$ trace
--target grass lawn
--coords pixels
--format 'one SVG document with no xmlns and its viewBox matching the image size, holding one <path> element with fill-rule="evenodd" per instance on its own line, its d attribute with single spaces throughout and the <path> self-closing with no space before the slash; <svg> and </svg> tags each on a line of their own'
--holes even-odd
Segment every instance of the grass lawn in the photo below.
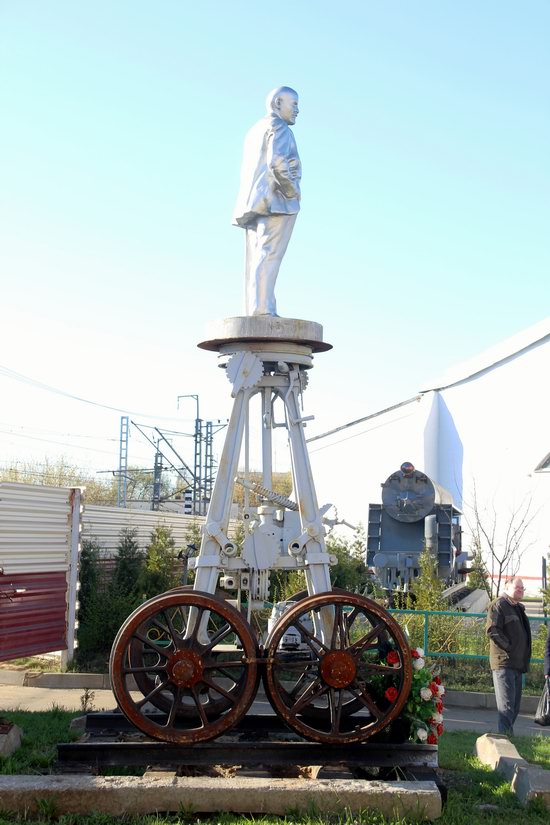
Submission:
<svg viewBox="0 0 550 825">
<path fill-rule="evenodd" d="M 548 810 L 538 803 L 522 807 L 501 777 L 484 766 L 473 756 L 476 734 L 468 732 L 446 733 L 440 740 L 440 762 L 442 777 L 449 790 L 447 802 L 442 816 L 438 821 L 442 825 L 487 825 L 492 822 L 501 825 L 548 825 L 550 818 Z M 113 817 L 101 814 L 56 816 L 54 808 L 45 801 L 39 818 L 19 820 L 9 814 L 2 814 L 0 801 L 0 825 L 19 822 L 34 825 L 49 823 L 66 825 L 409 825 L 406 820 L 387 820 L 378 814 L 366 812 L 360 815 L 348 815 L 344 810 L 339 817 L 297 816 L 289 814 L 285 817 L 257 817 L 223 814 L 198 816 L 188 812 L 177 815 L 154 815 L 138 817 Z M 0 774 L 26 773 L 28 774 L 52 772 L 56 754 L 55 743 L 73 738 L 69 728 L 70 719 L 80 714 L 56 708 L 46 712 L 8 712 L 3 715 L 15 722 L 24 732 L 23 746 L 12 757 L 0 761 Z M 550 737 L 516 737 L 513 741 L 524 758 L 550 770 Z"/>
</svg>

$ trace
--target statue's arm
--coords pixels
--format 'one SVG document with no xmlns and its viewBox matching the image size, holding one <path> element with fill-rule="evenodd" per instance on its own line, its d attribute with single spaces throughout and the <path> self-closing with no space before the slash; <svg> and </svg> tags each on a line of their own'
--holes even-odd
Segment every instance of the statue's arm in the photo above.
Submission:
<svg viewBox="0 0 550 825">
<path fill-rule="evenodd" d="M 273 175 L 282 194 L 287 198 L 300 199 L 300 164 L 293 143 L 290 131 L 287 127 L 283 128 L 275 127 L 269 136 L 267 150 L 267 164 Z"/>
</svg>

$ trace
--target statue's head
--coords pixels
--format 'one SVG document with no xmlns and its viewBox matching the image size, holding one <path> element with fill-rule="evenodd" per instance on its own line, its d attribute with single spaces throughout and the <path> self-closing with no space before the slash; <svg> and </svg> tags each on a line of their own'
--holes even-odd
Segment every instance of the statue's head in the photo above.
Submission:
<svg viewBox="0 0 550 825">
<path fill-rule="evenodd" d="M 266 106 L 268 114 L 275 114 L 291 126 L 296 122 L 297 116 L 299 112 L 298 105 L 298 93 L 290 87 L 282 86 L 271 91 L 266 98 Z"/>
</svg>

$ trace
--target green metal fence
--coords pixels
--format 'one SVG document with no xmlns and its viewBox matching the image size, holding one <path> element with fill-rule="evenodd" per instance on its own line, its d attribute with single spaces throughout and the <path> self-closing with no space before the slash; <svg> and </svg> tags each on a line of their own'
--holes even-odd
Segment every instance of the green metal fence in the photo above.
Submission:
<svg viewBox="0 0 550 825">
<path fill-rule="evenodd" d="M 465 613 L 454 611 L 437 611 L 402 609 L 389 610 L 393 614 L 407 633 L 412 647 L 422 647 L 426 657 L 442 657 L 458 659 L 469 659 L 488 660 L 489 643 L 485 630 L 486 613 Z M 531 624 L 533 641 L 532 663 L 543 663 L 544 649 L 550 618 L 529 616 L 529 620 Z"/>
</svg>

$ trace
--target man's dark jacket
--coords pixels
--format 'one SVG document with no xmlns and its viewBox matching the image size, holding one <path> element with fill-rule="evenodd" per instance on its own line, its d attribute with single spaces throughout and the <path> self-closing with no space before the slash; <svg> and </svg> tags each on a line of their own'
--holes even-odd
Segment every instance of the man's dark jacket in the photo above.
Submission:
<svg viewBox="0 0 550 825">
<path fill-rule="evenodd" d="M 508 668 L 518 670 L 524 673 L 528 671 L 531 654 L 531 634 L 529 622 L 524 607 L 521 603 L 512 603 L 505 595 L 495 601 L 489 606 L 486 625 L 486 632 L 490 639 L 490 669 Z"/>
</svg>

